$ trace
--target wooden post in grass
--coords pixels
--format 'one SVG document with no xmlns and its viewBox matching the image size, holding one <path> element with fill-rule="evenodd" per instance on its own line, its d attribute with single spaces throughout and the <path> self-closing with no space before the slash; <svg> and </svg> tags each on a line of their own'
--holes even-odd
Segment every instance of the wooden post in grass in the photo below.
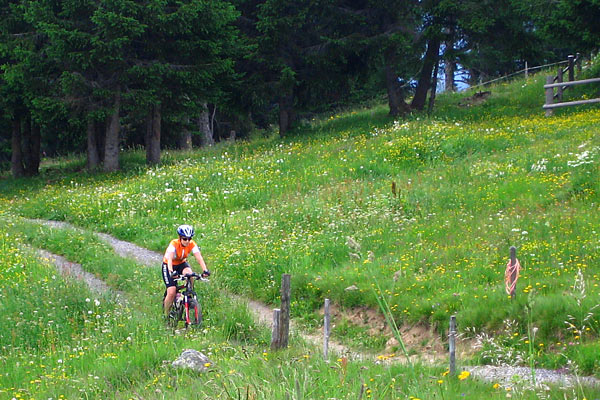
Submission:
<svg viewBox="0 0 600 400">
<path fill-rule="evenodd" d="M 546 88 L 545 91 L 545 105 L 549 105 L 553 104 L 554 100 L 554 92 L 553 88 Z M 547 76 L 546 79 L 546 83 L 547 85 L 555 83 L 554 82 L 554 77 L 552 76 Z M 545 117 L 552 116 L 553 114 L 553 110 L 549 108 L 545 111 Z"/>
<path fill-rule="evenodd" d="M 324 359 L 327 360 L 328 358 L 328 346 L 330 331 L 330 310 L 329 312 L 330 301 L 329 299 L 325 299 L 324 308 L 324 340 L 323 345 Z"/>
<path fill-rule="evenodd" d="M 568 78 L 570 82 L 573 81 L 574 81 L 575 69 L 575 56 L 573 55 L 568 55 Z"/>
<path fill-rule="evenodd" d="M 271 350 L 276 350 L 280 348 L 280 340 L 279 336 L 280 326 L 280 309 L 274 309 L 273 312 L 273 324 L 272 329 Z"/>
<path fill-rule="evenodd" d="M 449 374 L 454 377 L 456 373 L 456 361 L 455 357 L 456 345 L 456 317 L 457 316 L 453 315 L 450 317 L 449 336 Z"/>
<path fill-rule="evenodd" d="M 291 286 L 290 282 L 291 278 L 290 274 L 282 274 L 281 293 L 281 309 L 279 325 L 279 334 L 280 348 L 284 348 L 288 346 L 289 336 L 290 308 Z"/>
<path fill-rule="evenodd" d="M 563 92 L 565 88 L 565 87 L 560 86 L 558 87 L 557 88 L 557 98 L 558 102 L 562 102 L 563 96 Z M 563 81 L 563 71 L 562 67 L 558 67 L 557 83 L 562 83 Z"/>
<path fill-rule="evenodd" d="M 511 291 L 510 295 L 513 300 L 515 299 L 516 295 L 516 284 L 515 284 L 517 277 L 518 272 L 516 268 L 515 267 L 512 271 L 510 278 L 510 280 L 511 288 L 514 283 L 514 286 Z M 510 248 L 510 267 L 514 267 L 517 261 L 516 256 L 516 249 L 513 245 Z"/>
</svg>

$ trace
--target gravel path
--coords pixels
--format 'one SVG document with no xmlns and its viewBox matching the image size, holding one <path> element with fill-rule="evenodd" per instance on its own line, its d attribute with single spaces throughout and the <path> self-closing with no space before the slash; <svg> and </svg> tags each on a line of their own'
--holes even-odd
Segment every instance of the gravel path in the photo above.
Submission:
<svg viewBox="0 0 600 400">
<path fill-rule="evenodd" d="M 80 264 L 71 262 L 61 256 L 53 254 L 45 250 L 35 249 L 35 251 L 42 260 L 50 262 L 56 265 L 58 271 L 63 275 L 84 281 L 91 290 L 99 294 L 114 294 L 116 301 L 121 302 L 125 297 L 124 293 L 112 289 L 103 281 L 97 278 L 92 274 L 83 270 Z"/>
<path fill-rule="evenodd" d="M 147 249 L 128 242 L 117 239 L 110 235 L 103 233 L 96 233 L 96 235 L 111 246 L 116 253 L 124 257 L 132 258 L 141 264 L 151 268 L 158 268 L 162 263 L 162 254 Z M 273 309 L 266 305 L 257 301 L 244 298 L 240 296 L 230 294 L 231 297 L 242 303 L 247 304 L 248 308 L 254 315 L 257 322 L 266 326 L 271 326 L 273 313 Z M 329 346 L 329 350 L 334 353 L 353 359 L 365 358 L 360 354 L 352 351 L 347 347 L 337 343 L 330 341 Z M 37 223 L 60 229 L 84 230 L 66 222 L 36 219 L 31 221 Z M 95 278 L 90 274 L 84 272 L 79 265 L 77 272 L 88 275 L 83 275 L 84 279 L 91 285 L 101 290 L 105 291 L 109 290 L 108 286 Z M 322 346 L 322 342 L 323 338 L 321 336 L 299 333 L 303 339 L 318 346 Z M 72 264 L 60 256 L 52 256 L 68 264 Z M 289 321 L 292 329 L 294 326 L 293 321 Z M 47 258 L 51 253 L 44 252 Z"/>
<path fill-rule="evenodd" d="M 111 245 L 115 252 L 121 256 L 135 259 L 139 263 L 149 267 L 156 267 L 162 265 L 162 254 L 143 248 L 134 244 L 117 239 L 105 233 L 96 233 L 96 235 L 106 242 Z M 84 230 L 65 222 L 34 219 L 32 222 L 46 225 L 54 228 L 84 231 Z"/>
<path fill-rule="evenodd" d="M 531 370 L 526 367 L 492 366 L 464 366 L 461 370 L 468 371 L 476 378 L 492 383 L 498 383 L 505 387 L 515 386 L 515 376 L 521 382 L 525 382 L 531 379 Z M 131 243 L 122 241 L 104 233 L 96 233 L 99 237 L 113 247 L 117 254 L 134 259 L 141 264 L 153 268 L 158 268 L 162 261 L 162 254 L 154 252 Z M 555 384 L 564 387 L 571 387 L 579 385 L 600 387 L 600 380 L 594 377 L 580 377 L 562 370 L 535 369 L 536 384 Z M 54 255 L 43 250 L 39 250 L 40 255 L 56 264 L 61 273 L 70 274 L 85 281 L 93 290 L 103 293 L 109 292 L 111 289 L 102 281 L 84 271 L 79 264 L 74 264 L 59 256 Z M 237 300 L 246 303 L 258 322 L 264 325 L 271 326 L 273 310 L 262 303 L 233 295 Z M 373 359 L 374 357 L 351 351 L 347 346 L 330 341 L 329 346 L 330 352 L 353 359 Z M 36 220 L 30 221 L 57 228 L 83 230 L 68 223 L 58 221 Z M 303 339 L 320 347 L 324 344 L 322 336 L 299 333 Z M 404 358 L 395 357 L 385 362 L 406 362 Z M 117 298 L 122 297 L 123 293 L 116 293 Z M 382 361 L 376 358 L 376 362 Z"/>
<path fill-rule="evenodd" d="M 484 381 L 491 383 L 498 383 L 505 387 L 513 385 L 516 377 L 522 382 L 526 382 L 531 380 L 531 369 L 527 367 L 495 366 L 471 366 L 469 367 L 464 367 L 463 370 L 469 371 L 472 375 Z M 578 385 L 600 387 L 600 380 L 594 377 L 584 377 L 575 375 L 570 373 L 566 370 L 535 369 L 536 385 L 545 384 L 550 384 L 557 385 L 561 387 L 573 387 Z"/>
</svg>

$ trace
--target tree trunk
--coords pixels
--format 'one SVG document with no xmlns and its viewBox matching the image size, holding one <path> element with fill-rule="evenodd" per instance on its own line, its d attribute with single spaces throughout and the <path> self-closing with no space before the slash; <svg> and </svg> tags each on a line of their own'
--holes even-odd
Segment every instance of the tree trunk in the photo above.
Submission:
<svg viewBox="0 0 600 400">
<path fill-rule="evenodd" d="M 96 137 L 96 123 L 92 118 L 88 117 L 86 133 L 87 135 L 87 167 L 88 171 L 92 171 L 98 168 L 100 163 L 100 159 L 99 155 L 97 142 Z"/>
<path fill-rule="evenodd" d="M 397 73 L 395 72 L 396 58 L 394 54 L 394 50 L 389 50 L 384 53 L 385 69 L 385 79 L 388 98 L 389 110 L 389 114 L 392 116 L 406 115 L 409 111 L 409 105 L 404 101 L 403 90 L 399 81 Z"/>
<path fill-rule="evenodd" d="M 147 118 L 145 141 L 146 151 L 146 162 L 151 165 L 160 163 L 160 157 L 161 153 L 160 149 L 161 129 L 161 107 L 159 103 L 152 106 Z"/>
<path fill-rule="evenodd" d="M 12 152 L 11 157 L 11 168 L 12 176 L 16 178 L 24 176 L 24 172 L 22 151 L 21 144 L 22 140 L 21 129 L 21 121 L 19 115 L 13 119 L 12 124 L 12 137 L 11 148 Z"/>
<path fill-rule="evenodd" d="M 22 158 L 22 162 L 24 169 L 24 174 L 28 177 L 28 167 L 31 162 L 30 148 L 31 134 L 31 117 L 28 111 L 23 117 L 21 124 L 21 144 Z"/>
<path fill-rule="evenodd" d="M 104 159 L 104 171 L 108 172 L 112 172 L 119 169 L 119 142 L 120 122 L 119 118 L 121 98 L 120 97 L 120 87 L 115 95 L 113 113 L 108 117 L 108 121 L 105 134 Z"/>
<path fill-rule="evenodd" d="M 431 91 L 429 101 L 428 110 L 428 114 L 431 114 L 433 110 L 434 106 L 435 98 L 436 98 L 437 86 L 439 67 L 439 57 L 436 61 L 434 69 L 432 78 Z"/>
<path fill-rule="evenodd" d="M 236 130 L 231 129 L 229 135 L 227 139 L 228 141 L 235 142 L 236 138 Z"/>
<path fill-rule="evenodd" d="M 107 127 L 110 122 L 110 118 L 106 118 L 102 123 L 96 122 L 94 127 L 96 144 L 98 152 L 100 163 L 102 163 L 105 157 L 105 151 L 106 133 Z"/>
<path fill-rule="evenodd" d="M 178 148 L 182 150 L 191 150 L 192 148 L 192 133 L 186 127 L 181 133 L 178 139 Z"/>
<path fill-rule="evenodd" d="M 435 38 L 428 41 L 427 50 L 424 57 L 422 67 L 414 97 L 411 106 L 414 109 L 423 110 L 426 102 L 427 93 L 431 84 L 431 77 L 435 62 L 437 61 L 439 56 L 440 40 Z"/>
<path fill-rule="evenodd" d="M 26 128 L 24 134 L 24 151 L 25 149 L 24 160 L 25 174 L 28 176 L 34 176 L 39 174 L 40 158 L 40 149 L 41 135 L 39 126 L 31 121 L 31 117 L 27 116 Z"/>
<path fill-rule="evenodd" d="M 192 148 L 192 134 L 190 130 L 188 129 L 189 123 L 189 117 L 186 117 L 185 124 L 185 126 L 180 134 L 177 139 L 178 148 L 182 150 L 191 150 Z"/>
<path fill-rule="evenodd" d="M 213 133 L 211 129 L 210 118 L 208 106 L 205 101 L 201 106 L 202 111 L 198 119 L 198 126 L 200 131 L 201 145 L 202 147 L 211 146 L 215 144 Z"/>
<path fill-rule="evenodd" d="M 482 71 L 477 70 L 479 69 L 473 67 L 469 69 L 469 77 L 468 82 L 470 86 L 473 86 L 481 84 L 485 81 L 487 81 L 488 75 Z"/>
<path fill-rule="evenodd" d="M 452 40 L 445 41 L 444 62 L 444 67 L 445 83 L 444 87 L 445 91 L 450 92 L 455 92 L 456 90 L 455 78 L 456 66 L 456 55 L 454 49 L 454 41 Z M 450 32 L 450 37 L 455 37 L 455 29 L 451 27 Z"/>
<path fill-rule="evenodd" d="M 445 91 L 451 92 L 455 92 L 456 88 L 454 77 L 456 69 L 456 63 L 451 60 L 446 59 L 445 62 L 444 72 L 445 76 Z"/>
<path fill-rule="evenodd" d="M 280 94 L 279 99 L 279 131 L 280 137 L 284 137 L 286 135 L 295 119 L 295 113 L 293 105 L 294 99 L 293 87 L 285 88 L 284 92 Z"/>
</svg>

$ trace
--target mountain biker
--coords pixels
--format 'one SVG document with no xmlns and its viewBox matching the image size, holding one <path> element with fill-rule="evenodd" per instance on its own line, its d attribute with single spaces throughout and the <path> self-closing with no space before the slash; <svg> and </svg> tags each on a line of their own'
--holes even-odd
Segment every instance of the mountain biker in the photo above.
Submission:
<svg viewBox="0 0 600 400">
<path fill-rule="evenodd" d="M 191 253 L 196 259 L 203 271 L 201 275 L 206 278 L 210 273 L 201 254 L 199 247 L 192 239 L 195 233 L 194 228 L 189 225 L 180 225 L 177 229 L 178 239 L 173 239 L 169 244 L 165 252 L 162 265 L 162 274 L 163 280 L 166 286 L 166 293 L 163 305 L 165 314 L 168 315 L 171 306 L 176 296 L 176 283 L 174 279 L 177 275 L 184 275 L 193 272 L 187 261 L 187 256 Z"/>
</svg>

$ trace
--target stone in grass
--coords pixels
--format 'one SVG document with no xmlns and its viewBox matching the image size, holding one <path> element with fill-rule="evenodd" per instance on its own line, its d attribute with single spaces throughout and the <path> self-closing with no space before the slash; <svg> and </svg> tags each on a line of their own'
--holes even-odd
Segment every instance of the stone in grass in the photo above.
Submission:
<svg viewBox="0 0 600 400">
<path fill-rule="evenodd" d="M 186 368 L 194 370 L 198 372 L 206 372 L 211 365 L 212 367 L 212 363 L 207 356 L 200 352 L 196 350 L 190 349 L 185 349 L 179 357 L 179 358 L 172 362 L 172 366 L 178 368 Z"/>
</svg>

